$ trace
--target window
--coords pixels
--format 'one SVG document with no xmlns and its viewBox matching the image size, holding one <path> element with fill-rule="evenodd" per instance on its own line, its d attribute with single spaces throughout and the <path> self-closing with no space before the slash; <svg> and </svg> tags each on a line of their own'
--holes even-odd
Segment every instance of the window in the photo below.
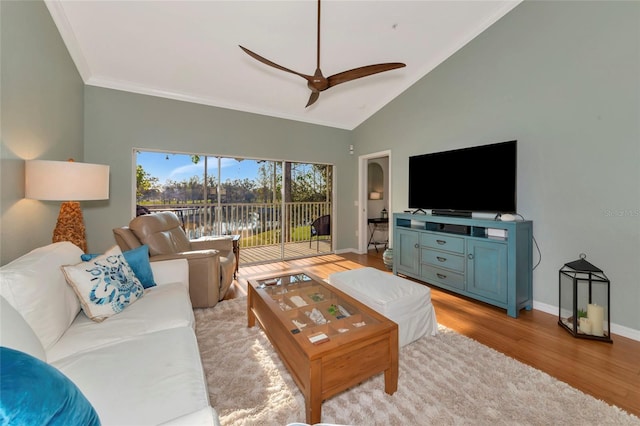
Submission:
<svg viewBox="0 0 640 426">
<path fill-rule="evenodd" d="M 331 235 L 320 237 L 320 244 L 310 244 L 311 224 L 317 217 L 331 214 L 332 204 L 333 166 L 326 164 L 318 164 L 165 152 L 145 151 L 137 150 L 136 155 L 136 203 L 152 211 L 172 211 L 177 214 L 190 238 L 197 238 L 213 235 L 240 235 L 241 264 L 257 263 L 326 253 L 331 251 Z"/>
</svg>

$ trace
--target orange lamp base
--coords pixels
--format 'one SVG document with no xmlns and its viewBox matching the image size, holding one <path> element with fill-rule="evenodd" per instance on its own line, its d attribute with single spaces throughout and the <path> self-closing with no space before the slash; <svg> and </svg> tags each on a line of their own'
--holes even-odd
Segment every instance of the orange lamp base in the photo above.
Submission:
<svg viewBox="0 0 640 426">
<path fill-rule="evenodd" d="M 81 248 L 83 252 L 87 253 L 87 246 L 84 221 L 79 202 L 69 201 L 61 204 L 56 226 L 53 233 L 52 243 L 67 241 L 71 242 Z"/>
</svg>

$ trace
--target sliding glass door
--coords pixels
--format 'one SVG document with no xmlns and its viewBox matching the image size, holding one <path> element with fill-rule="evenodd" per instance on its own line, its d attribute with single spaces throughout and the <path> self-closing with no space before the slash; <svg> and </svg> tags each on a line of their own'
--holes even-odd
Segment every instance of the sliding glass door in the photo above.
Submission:
<svg viewBox="0 0 640 426">
<path fill-rule="evenodd" d="M 333 169 L 331 165 L 216 156 L 145 151 L 136 151 L 137 204 L 151 211 L 174 211 L 182 221 L 185 230 L 190 238 L 199 238 L 213 235 L 240 235 L 240 252 L 241 264 L 260 263 L 332 252 L 330 225 L 331 221 Z"/>
</svg>

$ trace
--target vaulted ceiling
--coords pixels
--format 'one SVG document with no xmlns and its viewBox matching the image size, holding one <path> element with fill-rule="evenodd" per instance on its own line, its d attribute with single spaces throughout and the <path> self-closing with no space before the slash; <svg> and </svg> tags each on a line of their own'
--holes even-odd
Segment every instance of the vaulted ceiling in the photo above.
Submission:
<svg viewBox="0 0 640 426">
<path fill-rule="evenodd" d="M 343 83 L 321 93 L 318 102 L 305 109 L 310 92 L 304 78 L 264 65 L 246 54 L 238 47 L 241 45 L 278 64 L 301 73 L 313 75 L 316 65 L 316 36 L 317 2 L 313 0 L 281 1 L 205 1 L 157 1 L 44 0 L 85 83 L 90 85 L 174 99 L 352 130 L 519 4 L 519 0 L 483 1 L 405 1 L 323 0 L 322 5 L 321 46 L 321 68 L 325 76 L 366 65 L 388 62 L 404 62 L 406 67 Z"/>
</svg>

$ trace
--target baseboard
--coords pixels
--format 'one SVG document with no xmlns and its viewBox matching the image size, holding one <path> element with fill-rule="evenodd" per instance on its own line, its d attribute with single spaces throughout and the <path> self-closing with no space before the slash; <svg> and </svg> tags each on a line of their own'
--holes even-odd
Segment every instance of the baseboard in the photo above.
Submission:
<svg viewBox="0 0 640 426">
<path fill-rule="evenodd" d="M 636 330 L 628 327 L 619 325 L 620 324 L 611 323 L 611 333 L 627 338 L 638 341 L 640 341 L 640 330 Z M 559 307 L 539 302 L 533 301 L 533 308 L 540 311 L 557 316 L 559 312 Z"/>
<path fill-rule="evenodd" d="M 347 249 L 343 249 L 335 250 L 335 254 L 351 253 L 360 254 L 365 254 L 368 252 L 359 252 L 357 249 L 353 248 L 345 248 Z"/>
</svg>

